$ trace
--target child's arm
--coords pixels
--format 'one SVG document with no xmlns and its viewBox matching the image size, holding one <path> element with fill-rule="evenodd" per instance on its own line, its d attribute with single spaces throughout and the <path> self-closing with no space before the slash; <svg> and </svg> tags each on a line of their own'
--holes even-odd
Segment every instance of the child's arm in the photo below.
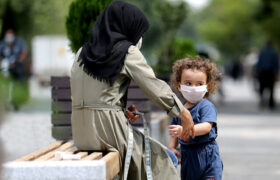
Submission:
<svg viewBox="0 0 280 180">
<path fill-rule="evenodd" d="M 168 149 L 173 150 L 171 149 L 176 149 L 176 148 L 178 145 L 178 138 L 174 136 L 170 136 L 169 144 L 168 145 Z"/>
<path fill-rule="evenodd" d="M 194 128 L 195 136 L 199 136 L 204 135 L 209 133 L 213 125 L 213 122 L 205 122 L 201 123 L 194 125 Z"/>
<path fill-rule="evenodd" d="M 176 155 L 178 159 L 178 163 L 180 164 L 180 159 L 181 155 L 179 151 L 176 149 L 178 145 L 178 138 L 174 136 L 170 136 L 169 144 L 168 145 L 168 149 L 174 153 Z"/>
<path fill-rule="evenodd" d="M 205 122 L 201 123 L 194 125 L 194 132 L 195 136 L 199 136 L 204 135 L 209 133 L 213 125 L 213 122 Z M 173 125 L 169 126 L 169 132 L 171 136 L 170 138 L 175 137 L 176 137 L 176 138 L 181 136 L 182 130 L 182 126 L 178 125 Z"/>
</svg>

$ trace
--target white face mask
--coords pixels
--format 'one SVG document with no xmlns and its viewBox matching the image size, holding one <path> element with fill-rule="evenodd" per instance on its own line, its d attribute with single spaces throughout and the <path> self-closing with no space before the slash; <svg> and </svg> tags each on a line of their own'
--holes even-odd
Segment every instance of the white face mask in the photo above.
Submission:
<svg viewBox="0 0 280 180">
<path fill-rule="evenodd" d="M 138 49 L 141 49 L 142 45 L 142 37 L 141 37 L 136 45 L 137 48 L 138 46 Z"/>
<path fill-rule="evenodd" d="M 7 34 L 5 37 L 5 42 L 8 43 L 13 43 L 15 39 L 15 36 L 12 34 Z"/>
<path fill-rule="evenodd" d="M 188 102 L 193 103 L 197 103 L 203 98 L 207 91 L 207 85 L 205 85 L 193 87 L 180 84 L 181 92 L 183 96 Z"/>
</svg>

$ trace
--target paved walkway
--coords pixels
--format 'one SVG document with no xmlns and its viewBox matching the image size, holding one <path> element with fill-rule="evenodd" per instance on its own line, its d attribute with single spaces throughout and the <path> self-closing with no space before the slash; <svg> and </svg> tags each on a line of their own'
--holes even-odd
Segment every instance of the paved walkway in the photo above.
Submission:
<svg viewBox="0 0 280 180">
<path fill-rule="evenodd" d="M 251 85 L 248 81 L 234 82 L 230 80 L 227 80 L 223 83 L 226 96 L 225 95 L 224 103 L 217 106 L 219 113 L 218 117 L 219 129 L 219 133 L 218 142 L 220 146 L 221 155 L 224 163 L 224 180 L 259 180 L 263 179 L 276 180 L 280 180 L 280 112 L 279 105 L 274 112 L 264 108 L 260 109 L 258 105 L 258 99 Z M 279 104 L 280 100 L 280 85 L 278 82 L 277 87 L 277 92 L 275 92 Z"/>
</svg>

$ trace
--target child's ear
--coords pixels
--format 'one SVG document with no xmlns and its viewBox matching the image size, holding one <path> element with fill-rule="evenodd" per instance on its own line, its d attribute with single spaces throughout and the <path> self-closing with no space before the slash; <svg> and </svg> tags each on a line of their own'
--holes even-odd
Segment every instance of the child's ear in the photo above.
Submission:
<svg viewBox="0 0 280 180">
<path fill-rule="evenodd" d="M 180 83 L 176 82 L 177 89 L 180 93 L 181 92 Z"/>
<path fill-rule="evenodd" d="M 211 85 L 209 82 L 207 85 L 207 91 L 209 92 Z"/>
</svg>

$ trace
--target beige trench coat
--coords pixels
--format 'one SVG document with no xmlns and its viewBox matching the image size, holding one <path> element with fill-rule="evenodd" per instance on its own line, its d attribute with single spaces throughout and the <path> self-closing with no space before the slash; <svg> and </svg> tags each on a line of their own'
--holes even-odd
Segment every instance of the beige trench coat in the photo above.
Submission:
<svg viewBox="0 0 280 180">
<path fill-rule="evenodd" d="M 183 105 L 166 83 L 156 78 L 152 68 L 147 64 L 145 59 L 137 47 L 130 46 L 127 53 L 124 66 L 119 76 L 112 86 L 88 76 L 79 65 L 77 58 L 81 50 L 77 53 L 71 72 L 72 116 L 71 118 L 74 144 L 81 150 L 112 151 L 120 151 L 120 156 L 121 168 L 123 168 L 128 140 L 128 121 L 123 111 L 120 99 L 123 97 L 130 83 L 131 79 L 145 92 L 147 96 L 172 117 L 177 117 L 183 110 Z M 163 145 L 149 137 L 151 149 L 151 164 L 153 180 L 175 180 L 180 178 L 177 172 Z M 135 180 L 146 180 L 145 159 L 144 135 L 134 128 L 133 132 L 134 138 L 134 146 L 128 175 L 128 179 Z M 123 169 L 119 175 L 122 176 Z"/>
</svg>

